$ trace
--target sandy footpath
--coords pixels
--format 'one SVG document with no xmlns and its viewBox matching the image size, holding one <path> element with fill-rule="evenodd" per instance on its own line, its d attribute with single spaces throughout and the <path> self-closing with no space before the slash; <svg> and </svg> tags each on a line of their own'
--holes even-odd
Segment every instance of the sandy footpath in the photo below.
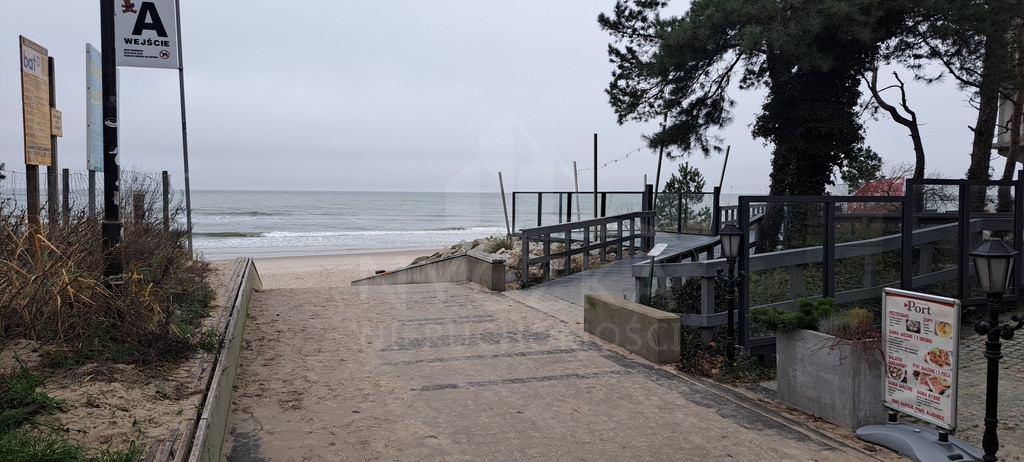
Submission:
<svg viewBox="0 0 1024 462">
<path fill-rule="evenodd" d="M 489 292 L 469 283 L 352 287 L 349 281 L 372 275 L 376 269 L 397 269 L 430 250 L 406 252 L 256 260 L 264 288 L 254 295 L 246 328 L 223 457 L 229 461 L 360 460 L 891 460 L 887 454 L 864 450 L 777 419 L 701 383 L 633 359 L 583 334 L 578 326 L 501 294 Z"/>
</svg>

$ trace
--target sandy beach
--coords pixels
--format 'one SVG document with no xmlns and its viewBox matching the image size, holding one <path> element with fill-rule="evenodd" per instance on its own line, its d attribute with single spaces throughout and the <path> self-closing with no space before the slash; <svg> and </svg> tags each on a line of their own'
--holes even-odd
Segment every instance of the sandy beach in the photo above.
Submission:
<svg viewBox="0 0 1024 462">
<path fill-rule="evenodd" d="M 393 270 L 409 265 L 416 257 L 432 254 L 436 249 L 424 249 L 366 253 L 291 257 L 255 258 L 254 262 L 263 283 L 264 289 L 288 289 L 346 287 L 354 280 L 373 276 L 376 270 Z"/>
</svg>

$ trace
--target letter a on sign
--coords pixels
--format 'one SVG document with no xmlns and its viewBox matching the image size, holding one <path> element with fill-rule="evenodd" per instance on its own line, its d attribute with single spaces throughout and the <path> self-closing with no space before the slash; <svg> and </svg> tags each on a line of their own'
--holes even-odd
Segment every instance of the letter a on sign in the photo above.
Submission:
<svg viewBox="0 0 1024 462">
<path fill-rule="evenodd" d="M 114 6 L 116 62 L 118 66 L 164 68 L 179 68 L 179 40 L 177 30 L 176 0 L 114 0 Z"/>
</svg>

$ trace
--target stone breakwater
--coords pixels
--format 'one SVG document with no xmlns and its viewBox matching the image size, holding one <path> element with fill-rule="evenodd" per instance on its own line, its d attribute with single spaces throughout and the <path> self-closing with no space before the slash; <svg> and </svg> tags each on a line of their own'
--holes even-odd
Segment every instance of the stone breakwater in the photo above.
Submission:
<svg viewBox="0 0 1024 462">
<path fill-rule="evenodd" d="M 504 258 L 506 267 L 506 280 L 509 289 L 517 288 L 521 276 L 522 242 L 518 237 L 505 238 L 493 236 L 466 241 L 442 248 L 433 254 L 417 257 L 408 266 L 418 265 L 464 255 L 471 250 L 476 250 Z M 558 277 L 577 272 L 582 271 L 584 254 L 571 256 L 570 262 L 571 268 L 567 274 L 564 259 L 557 259 L 550 262 L 552 279 Z M 589 253 L 589 267 L 596 268 L 602 264 L 600 250 L 594 250 Z M 544 255 L 543 244 L 536 242 L 530 242 L 530 257 L 539 257 Z M 540 280 L 543 276 L 543 271 L 540 265 L 532 265 L 529 269 L 529 279 L 534 280 Z M 564 251 L 564 244 L 558 243 L 551 243 L 550 254 Z M 611 260 L 616 258 L 616 252 L 606 252 L 605 258 Z M 574 243 L 571 248 L 576 249 L 583 246 L 579 243 Z"/>
</svg>

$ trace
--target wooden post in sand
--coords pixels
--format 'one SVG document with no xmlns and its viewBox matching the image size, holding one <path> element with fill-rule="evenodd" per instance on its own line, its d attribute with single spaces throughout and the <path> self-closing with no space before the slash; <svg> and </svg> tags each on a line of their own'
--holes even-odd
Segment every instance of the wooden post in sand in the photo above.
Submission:
<svg viewBox="0 0 1024 462">
<path fill-rule="evenodd" d="M 511 229 L 509 222 L 508 210 L 503 183 L 502 174 L 499 170 L 498 174 L 502 200 L 507 233 L 506 237 L 511 237 L 512 234 Z"/>
</svg>

